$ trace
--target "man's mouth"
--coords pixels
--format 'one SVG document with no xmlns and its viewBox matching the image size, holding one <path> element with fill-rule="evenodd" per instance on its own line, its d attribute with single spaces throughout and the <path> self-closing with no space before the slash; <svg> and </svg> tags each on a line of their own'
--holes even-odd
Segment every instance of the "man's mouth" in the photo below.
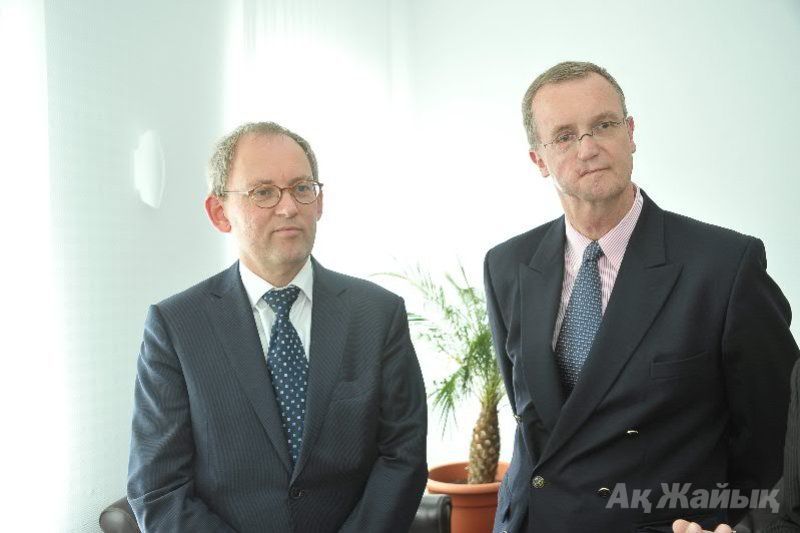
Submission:
<svg viewBox="0 0 800 533">
<path fill-rule="evenodd" d="M 580 172 L 580 176 L 583 177 L 590 174 L 604 170 L 606 170 L 603 168 L 598 168 L 594 169 L 590 169 L 584 170 Z"/>
<path fill-rule="evenodd" d="M 286 235 L 291 235 L 299 233 L 303 230 L 296 226 L 286 226 L 277 228 L 272 232 L 274 233 Z"/>
</svg>

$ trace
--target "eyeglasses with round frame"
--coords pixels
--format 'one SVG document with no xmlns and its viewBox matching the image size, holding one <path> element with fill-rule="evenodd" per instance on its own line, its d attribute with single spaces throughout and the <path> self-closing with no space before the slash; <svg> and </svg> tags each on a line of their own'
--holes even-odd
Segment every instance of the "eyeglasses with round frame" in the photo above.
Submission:
<svg viewBox="0 0 800 533">
<path fill-rule="evenodd" d="M 286 187 L 282 187 L 272 184 L 260 184 L 246 191 L 228 190 L 223 191 L 224 194 L 237 194 L 246 196 L 257 206 L 263 208 L 272 208 L 279 204 L 282 198 L 283 192 L 288 190 L 295 201 L 301 204 L 311 204 L 316 200 L 322 190 L 323 184 L 313 180 L 301 180 L 290 186 Z"/>
<path fill-rule="evenodd" d="M 570 151 L 578 145 L 585 136 L 589 136 L 597 140 L 607 139 L 612 137 L 623 124 L 627 124 L 627 116 L 620 121 L 604 120 L 592 126 L 591 131 L 580 135 L 573 133 L 566 132 L 559 135 L 547 143 L 543 143 L 543 147 L 547 149 L 549 147 L 557 152 L 562 154 Z"/>
</svg>

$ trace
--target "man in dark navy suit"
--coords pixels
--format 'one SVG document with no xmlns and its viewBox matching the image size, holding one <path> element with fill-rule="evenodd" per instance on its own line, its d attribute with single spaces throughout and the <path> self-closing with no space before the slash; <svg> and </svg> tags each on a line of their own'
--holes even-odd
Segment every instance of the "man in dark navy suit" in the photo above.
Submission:
<svg viewBox="0 0 800 533">
<path fill-rule="evenodd" d="M 323 199 L 315 155 L 304 138 L 274 123 L 246 123 L 221 140 L 210 163 L 210 191 L 204 207 L 217 230 L 235 236 L 240 259 L 228 269 L 149 308 L 138 365 L 129 469 L 128 498 L 142 530 L 172 532 L 407 532 L 413 519 L 426 481 L 426 398 L 419 366 L 409 335 L 402 299 L 374 284 L 327 270 L 311 256 Z"/>
<path fill-rule="evenodd" d="M 761 240 L 662 210 L 632 179 L 635 120 L 628 114 L 622 89 L 607 71 L 591 63 L 567 62 L 552 67 L 531 84 L 522 103 L 531 159 L 543 176 L 552 178 L 565 215 L 507 241 L 487 252 L 485 270 L 488 310 L 498 359 L 517 424 L 513 459 L 500 489 L 495 530 L 515 532 L 670 532 L 675 519 L 684 517 L 711 529 L 724 520 L 734 524 L 744 510 L 730 510 L 694 496 L 722 486 L 746 494 L 771 487 L 780 476 L 791 368 L 799 354 L 789 329 L 791 308 L 767 272 L 764 247 Z M 688 499 L 677 496 L 688 485 Z"/>
<path fill-rule="evenodd" d="M 800 533 L 800 363 L 796 363 L 791 378 L 791 386 L 792 392 L 787 422 L 787 430 L 784 451 L 784 460 L 783 477 L 780 484 L 779 514 L 769 521 L 762 533 Z M 673 533 L 709 533 L 698 524 L 679 519 L 673 525 Z M 731 527 L 727 524 L 720 524 L 712 533 L 731 533 Z"/>
</svg>

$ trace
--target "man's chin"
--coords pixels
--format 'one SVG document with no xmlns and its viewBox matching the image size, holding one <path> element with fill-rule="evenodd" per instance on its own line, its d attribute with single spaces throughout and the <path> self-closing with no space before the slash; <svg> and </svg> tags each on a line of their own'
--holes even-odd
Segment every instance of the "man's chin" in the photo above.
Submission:
<svg viewBox="0 0 800 533">
<path fill-rule="evenodd" d="M 595 203 L 612 201 L 618 198 L 625 193 L 631 182 L 622 182 L 615 180 L 604 179 L 604 176 L 599 176 L 591 183 L 587 183 L 588 187 L 582 189 L 580 196 L 584 201 Z"/>
<path fill-rule="evenodd" d="M 302 266 L 306 261 L 310 254 L 310 249 L 304 249 L 300 250 L 289 250 L 273 254 L 268 261 L 274 265 L 280 265 L 285 267 Z"/>
</svg>

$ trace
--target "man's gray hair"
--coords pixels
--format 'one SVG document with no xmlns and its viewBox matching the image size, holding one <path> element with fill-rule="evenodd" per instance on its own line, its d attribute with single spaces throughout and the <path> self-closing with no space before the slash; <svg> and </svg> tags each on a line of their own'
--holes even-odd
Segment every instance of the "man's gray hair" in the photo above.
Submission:
<svg viewBox="0 0 800 533">
<path fill-rule="evenodd" d="M 313 180 L 318 181 L 318 166 L 316 157 L 310 145 L 304 138 L 288 129 L 274 122 L 254 122 L 241 125 L 217 142 L 214 152 L 208 164 L 208 183 L 209 193 L 218 197 L 224 197 L 231 165 L 234 158 L 236 146 L 240 138 L 248 134 L 271 136 L 285 135 L 295 141 L 301 147 L 307 158 L 311 167 Z"/>
<path fill-rule="evenodd" d="M 627 111 L 624 94 L 619 84 L 605 69 L 595 64 L 588 62 L 567 61 L 557 64 L 538 76 L 531 84 L 527 90 L 522 102 L 523 123 L 531 150 L 540 142 L 536 128 L 535 119 L 532 108 L 532 102 L 536 93 L 544 86 L 550 84 L 555 84 L 573 80 L 586 78 L 592 73 L 598 74 L 604 78 L 612 85 L 619 95 L 622 108 L 623 116 L 627 118 Z"/>
</svg>

